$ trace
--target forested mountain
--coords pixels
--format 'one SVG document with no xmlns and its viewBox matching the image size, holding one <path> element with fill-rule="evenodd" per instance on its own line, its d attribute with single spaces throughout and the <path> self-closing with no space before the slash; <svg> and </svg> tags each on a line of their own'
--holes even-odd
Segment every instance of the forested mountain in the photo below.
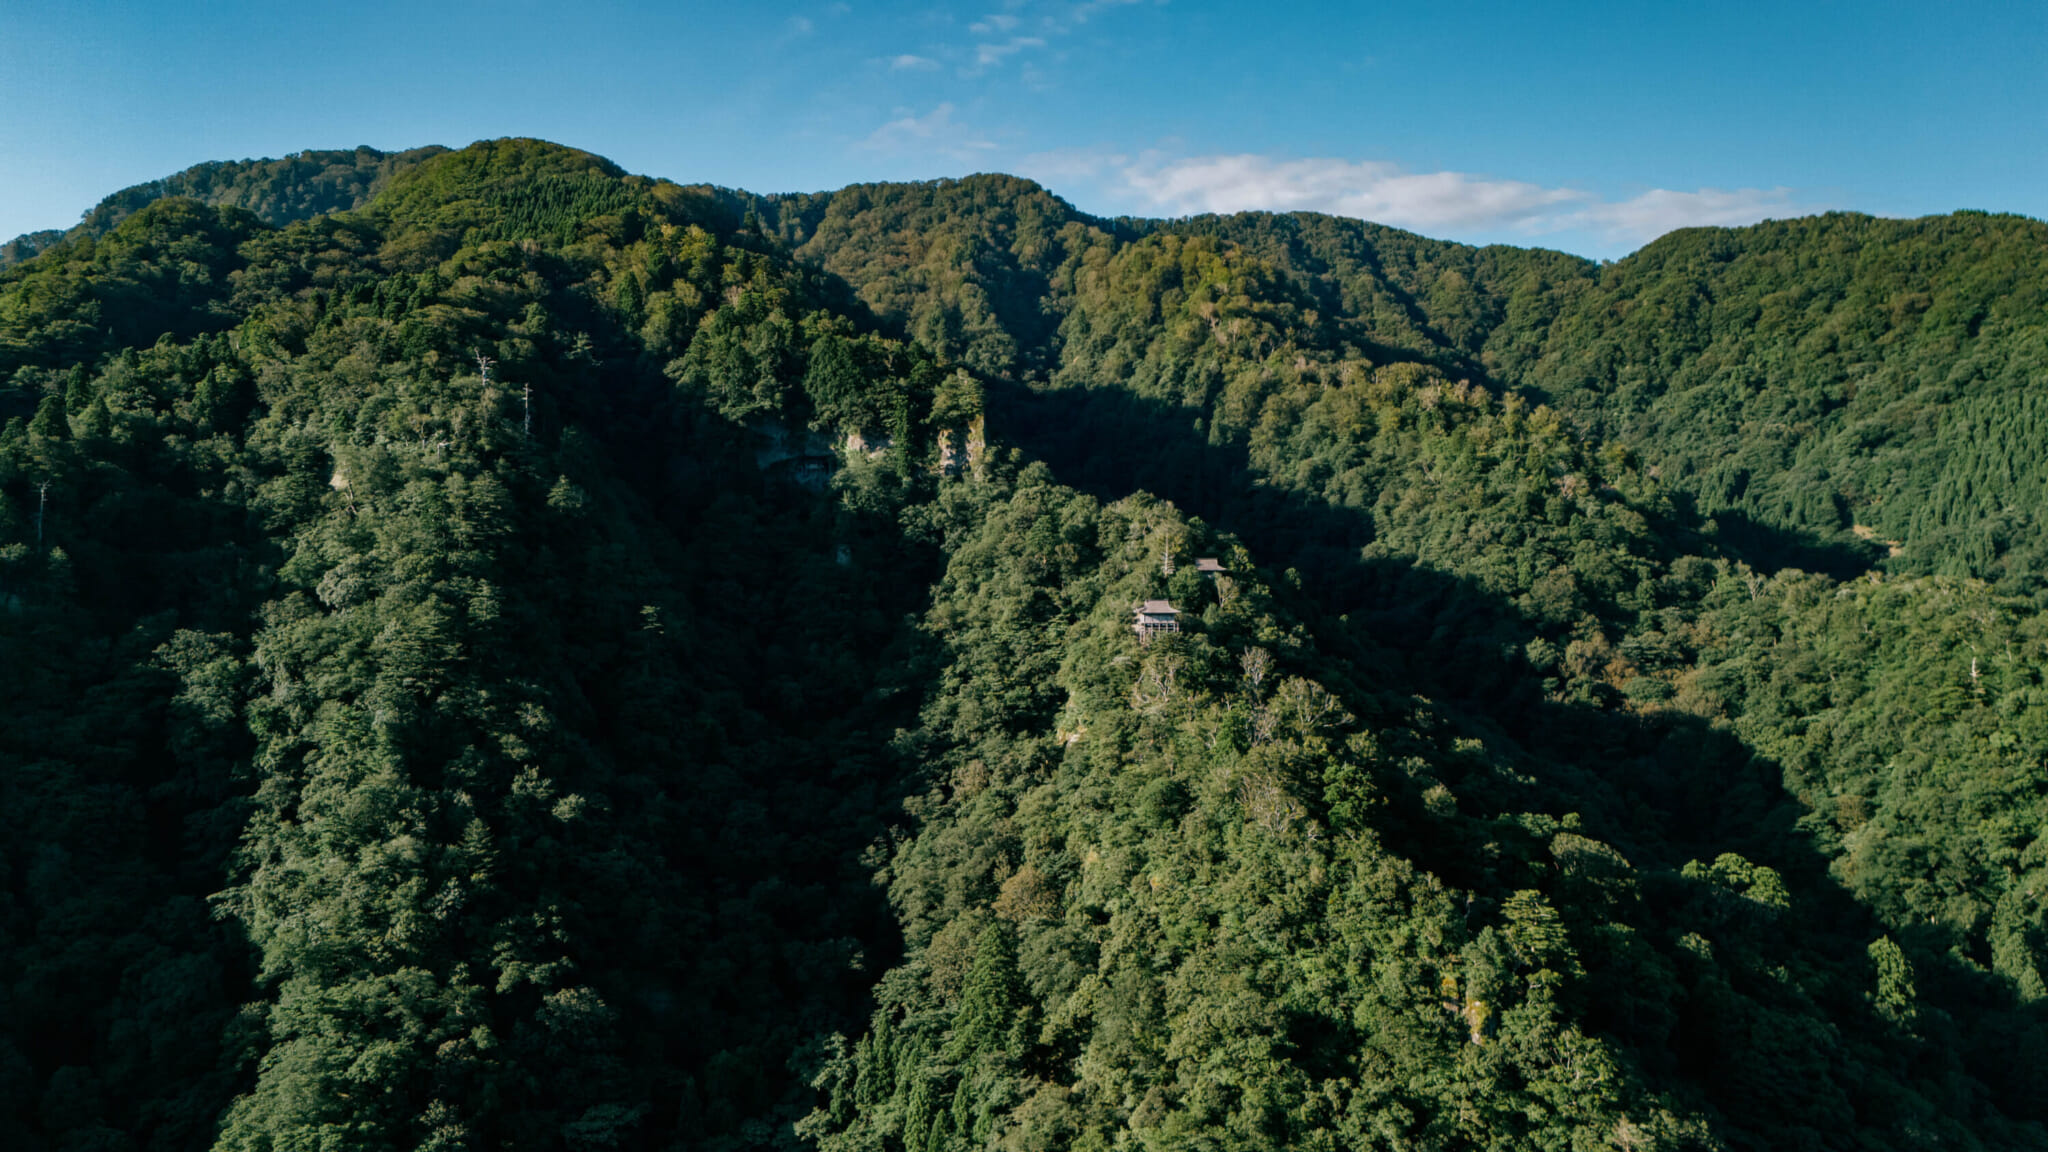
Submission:
<svg viewBox="0 0 2048 1152">
<path fill-rule="evenodd" d="M 2034 1148 L 2048 1145 L 2048 694 L 2029 393 L 2043 367 L 2044 226 L 2018 217 L 1823 218 L 1676 234 L 1606 267 L 1554 252 L 1464 247 L 1318 215 L 1102 221 L 1009 176 L 769 197 L 632 176 L 586 152 L 510 139 L 450 152 L 321 155 L 191 170 L 0 272 L 0 736 L 0 1129 L 21 1149 L 517 1149 Z M 1141 637 L 1132 610 L 1165 598 L 1179 630 Z"/>
<path fill-rule="evenodd" d="M 1273 337 L 1310 356 L 1420 361 L 1492 389 L 1513 388 L 1569 417 L 1576 432 L 1628 447 L 1747 556 L 1849 574 L 1866 569 L 1979 576 L 2032 592 L 2047 575 L 2032 518 L 2041 498 L 2029 387 L 2048 362 L 2048 226 L 2029 218 L 1969 213 L 1919 220 L 1884 220 L 1844 213 L 1737 229 L 1685 229 L 1605 268 L 1555 252 L 1441 243 L 1376 225 L 1309 214 L 1249 214 L 1171 222 L 1088 220 L 1034 186 L 1004 176 L 930 185 L 857 187 L 829 195 L 770 199 L 796 252 L 847 278 L 879 312 L 984 371 L 1021 378 L 1073 374 L 1074 317 L 1062 303 L 1041 311 L 1036 300 L 1080 298 L 1084 284 L 1052 286 L 1118 254 L 1174 281 L 1150 287 L 1152 310 L 1206 290 L 1183 321 L 1226 333 L 1267 316 Z M 1207 407 L 1228 381 L 1183 378 L 1194 366 L 1180 355 L 1163 362 L 1156 395 L 1194 409 Z M 1219 262 L 1206 284 L 1189 260 Z"/>
<path fill-rule="evenodd" d="M 106 235 L 126 217 L 163 198 L 189 198 L 205 204 L 246 209 L 268 224 L 280 226 L 326 213 L 356 209 L 367 203 L 396 173 L 447 149 L 434 146 L 390 154 L 366 147 L 345 151 L 305 151 L 280 159 L 205 162 L 168 177 L 123 189 L 100 201 L 72 230 L 39 230 L 0 244 L 0 269 L 25 260 L 68 237 Z"/>
</svg>

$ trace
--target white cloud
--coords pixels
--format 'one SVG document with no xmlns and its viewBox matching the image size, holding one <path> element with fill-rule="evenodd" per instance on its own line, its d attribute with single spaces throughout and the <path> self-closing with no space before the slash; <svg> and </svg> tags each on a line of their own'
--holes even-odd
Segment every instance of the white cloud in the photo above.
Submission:
<svg viewBox="0 0 2048 1152">
<path fill-rule="evenodd" d="M 1127 186 L 1154 204 L 1177 214 L 1255 210 L 1289 211 L 1310 210 L 1423 228 L 1463 228 L 1531 218 L 1550 211 L 1559 204 L 1584 199 L 1580 193 L 1517 181 L 1488 180 L 1454 172 L 1411 174 L 1390 163 L 1313 159 L 1278 161 L 1257 155 L 1222 155 L 1129 165 L 1121 174 Z"/>
<path fill-rule="evenodd" d="M 1089 0 L 1074 6 L 1070 11 L 1069 18 L 1073 24 L 1084 24 L 1099 11 L 1142 2 L 1142 0 Z"/>
<path fill-rule="evenodd" d="M 970 78 L 984 74 L 989 69 L 1003 64 L 1009 58 L 1027 50 L 1040 49 L 1071 34 L 1097 16 L 1109 10 L 1146 2 L 1142 0 L 1083 0 L 1080 4 L 1055 0 L 1005 0 L 1006 11 L 987 14 L 967 25 L 966 31 L 975 38 L 973 65 L 961 68 L 961 76 Z M 954 51 L 944 54 L 949 61 L 956 58 Z M 1150 0 L 1155 5 L 1164 5 L 1168 0 Z"/>
<path fill-rule="evenodd" d="M 1448 171 L 1415 173 L 1389 162 L 1321 158 L 1282 160 L 1256 155 L 1222 155 L 1168 158 L 1154 154 L 1129 164 L 1116 157 L 1110 179 L 1121 191 L 1170 216 L 1255 210 L 1326 212 L 1427 232 L 1469 234 L 1509 231 L 1532 235 L 1571 231 L 1595 232 L 1611 243 L 1637 245 L 1676 228 L 1697 225 L 1735 225 L 1814 209 L 1795 202 L 1791 189 L 1703 189 L 1689 193 L 1659 188 L 1622 201 L 1609 201 L 1583 190 Z M 1062 166 L 1056 157 L 1048 157 L 1047 169 Z"/>
<path fill-rule="evenodd" d="M 1082 148 L 1045 151 L 1026 155 L 1017 165 L 1018 173 L 1052 187 L 1057 191 L 1059 186 L 1074 183 L 1097 183 L 1108 173 L 1117 173 L 1131 162 L 1126 154 L 1100 148 Z"/>
<path fill-rule="evenodd" d="M 901 54 L 889 59 L 889 68 L 894 71 L 928 71 L 937 69 L 939 65 L 937 61 L 927 57 L 911 54 Z"/>
<path fill-rule="evenodd" d="M 1013 37 L 1001 44 L 983 43 L 976 45 L 976 62 L 978 66 L 985 67 L 999 63 L 1009 56 L 1029 48 L 1043 47 L 1046 43 L 1041 37 Z"/>
<path fill-rule="evenodd" d="M 940 155 L 962 163 L 985 156 L 995 148 L 995 144 L 983 138 L 969 126 L 954 119 L 955 108 L 951 103 L 942 103 L 924 116 L 904 115 L 881 126 L 864 141 L 862 146 L 872 150 L 900 154 Z"/>
<path fill-rule="evenodd" d="M 1647 240 L 1682 227 L 1714 225 L 1745 225 L 1767 218 L 1781 218 L 1815 211 L 1818 207 L 1795 203 L 1793 190 L 1781 187 L 1770 189 L 1749 188 L 1729 190 L 1706 188 L 1690 193 L 1657 188 L 1624 201 L 1596 203 L 1580 213 L 1586 223 L 1621 237 L 1636 237 Z"/>
<path fill-rule="evenodd" d="M 787 26 L 791 34 L 799 36 L 807 35 L 814 31 L 815 25 L 809 18 L 801 16 L 793 16 L 787 22 Z"/>
</svg>

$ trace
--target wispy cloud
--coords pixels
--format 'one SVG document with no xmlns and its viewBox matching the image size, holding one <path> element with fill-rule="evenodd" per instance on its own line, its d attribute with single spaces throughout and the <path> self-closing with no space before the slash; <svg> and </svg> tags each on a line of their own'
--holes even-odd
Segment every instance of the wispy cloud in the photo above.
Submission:
<svg viewBox="0 0 2048 1152">
<path fill-rule="evenodd" d="M 1676 228 L 1698 225 L 1733 225 L 1816 210 L 1820 206 L 1800 203 L 1791 189 L 1655 189 L 1626 199 L 1609 200 L 1580 189 L 1450 171 L 1411 172 L 1392 162 L 1317 158 L 1288 160 L 1246 154 L 1176 157 L 1151 154 L 1134 160 L 1115 155 L 1072 153 L 1035 158 L 1026 168 L 1050 172 L 1063 168 L 1075 176 L 1088 167 L 1113 190 L 1168 216 L 1253 210 L 1326 212 L 1434 233 L 1475 234 L 1510 232 L 1533 236 L 1564 232 L 1592 232 L 1609 243 L 1637 245 Z"/>
<path fill-rule="evenodd" d="M 1128 155 L 1107 148 L 1075 148 L 1036 152 L 1020 158 L 1017 169 L 1018 173 L 1056 188 L 1075 183 L 1102 184 L 1106 174 L 1116 176 L 1132 162 Z"/>
<path fill-rule="evenodd" d="M 799 36 L 808 35 L 815 30 L 815 23 L 805 16 L 794 16 L 787 19 L 786 26 L 791 34 Z"/>
<path fill-rule="evenodd" d="M 942 103 L 922 116 L 905 114 L 883 125 L 868 136 L 861 146 L 871 150 L 899 154 L 939 155 L 963 163 L 988 155 L 997 146 L 967 125 L 955 119 L 955 107 L 950 103 Z"/>
<path fill-rule="evenodd" d="M 1097 13 L 1105 10 L 1144 2 L 1144 0 L 1090 0 L 1074 5 L 1068 10 L 1067 19 L 1074 24 L 1085 24 Z M 1165 0 L 1156 0 L 1161 4 Z"/>
<path fill-rule="evenodd" d="M 939 68 L 938 62 L 928 57 L 911 54 L 902 54 L 888 59 L 888 66 L 893 71 L 930 71 Z"/>
<path fill-rule="evenodd" d="M 1047 48 L 1054 40 L 1066 36 L 1107 10 L 1145 2 L 1141 0 L 1086 0 L 1082 3 L 1011 0 L 1008 11 L 988 14 L 968 25 L 967 30 L 974 38 L 974 64 L 961 74 L 971 76 L 1001 65 L 1008 59 L 1026 51 Z M 1151 0 L 1155 4 L 1163 4 L 1166 0 Z"/>
<path fill-rule="evenodd" d="M 1026 49 L 1043 47 L 1046 43 L 1044 39 L 1037 37 L 1013 37 L 1002 43 L 980 43 L 976 45 L 976 64 L 980 67 L 986 67 L 1000 63 L 1006 58 Z"/>
<path fill-rule="evenodd" d="M 1456 172 L 1410 173 L 1391 163 L 1314 159 L 1279 161 L 1257 155 L 1221 155 L 1126 166 L 1121 175 L 1128 186 L 1154 204 L 1178 214 L 1259 209 L 1278 211 L 1312 210 L 1427 228 L 1464 228 L 1533 219 L 1583 198 L 1581 193 L 1519 181 L 1483 179 Z"/>
<path fill-rule="evenodd" d="M 1825 205 L 1799 203 L 1790 188 L 1779 187 L 1770 189 L 1743 188 L 1730 190 L 1706 188 L 1691 192 L 1655 189 L 1623 201 L 1593 204 L 1580 213 L 1586 223 L 1619 237 L 1647 240 L 1682 227 L 1718 225 L 1746 225 L 1763 219 L 1804 214 L 1822 209 Z"/>
</svg>

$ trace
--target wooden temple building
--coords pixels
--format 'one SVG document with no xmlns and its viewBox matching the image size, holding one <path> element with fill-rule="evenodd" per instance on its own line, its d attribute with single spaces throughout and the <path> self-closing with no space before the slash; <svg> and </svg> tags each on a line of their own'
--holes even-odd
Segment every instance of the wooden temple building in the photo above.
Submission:
<svg viewBox="0 0 2048 1152">
<path fill-rule="evenodd" d="M 1136 609 L 1134 628 L 1141 639 L 1148 640 L 1156 633 L 1174 633 L 1179 631 L 1178 619 L 1179 611 L 1167 600 L 1146 600 Z"/>
</svg>

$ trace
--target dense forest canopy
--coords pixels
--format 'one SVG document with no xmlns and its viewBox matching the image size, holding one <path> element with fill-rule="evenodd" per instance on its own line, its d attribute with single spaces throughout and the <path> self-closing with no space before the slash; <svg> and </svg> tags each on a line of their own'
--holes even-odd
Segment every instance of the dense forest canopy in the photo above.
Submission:
<svg viewBox="0 0 2048 1152">
<path fill-rule="evenodd" d="M 2048 685 L 2035 390 L 2048 366 L 2048 226 L 2015 216 L 1827 217 L 1674 233 L 1621 262 L 1453 244 L 1316 214 L 1096 220 L 1032 183 L 1001 175 L 776 197 L 646 178 L 556 144 L 502 139 L 455 151 L 321 153 L 200 168 L 113 196 L 70 233 L 16 242 L 0 277 L 0 977 L 0 1129 L 21 1149 L 1312 1149 L 1997 1149 L 2048 1147 Z M 1133 609 L 1163 599 L 1179 611 L 1174 632 L 1141 634 Z"/>
<path fill-rule="evenodd" d="M 87 211 L 79 224 L 70 229 L 32 232 L 0 245 L 0 269 L 29 258 L 69 237 L 103 237 L 129 216 L 159 199 L 188 198 L 210 205 L 243 208 L 272 226 L 281 226 L 318 215 L 363 207 L 397 173 L 447 149 L 431 146 L 392 154 L 362 146 L 348 151 L 309 150 L 278 159 L 205 162 L 168 177 L 121 189 Z"/>
</svg>

